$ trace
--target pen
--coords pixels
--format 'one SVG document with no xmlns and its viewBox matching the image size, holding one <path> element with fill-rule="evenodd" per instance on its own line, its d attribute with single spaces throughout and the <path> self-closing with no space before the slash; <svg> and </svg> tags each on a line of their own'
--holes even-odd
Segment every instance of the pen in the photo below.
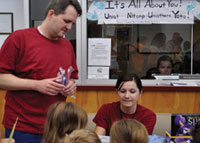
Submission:
<svg viewBox="0 0 200 143">
<path fill-rule="evenodd" d="M 13 136 L 15 129 L 18 119 L 18 117 L 17 117 L 12 129 L 11 134 L 10 132 L 9 138 L 7 142 L 7 143 L 11 143 L 10 142 L 13 137 Z"/>
</svg>

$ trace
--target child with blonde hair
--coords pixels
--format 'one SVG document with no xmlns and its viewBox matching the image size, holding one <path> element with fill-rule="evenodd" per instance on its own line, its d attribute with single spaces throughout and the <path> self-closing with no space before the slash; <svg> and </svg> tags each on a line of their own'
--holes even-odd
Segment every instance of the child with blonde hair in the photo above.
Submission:
<svg viewBox="0 0 200 143">
<path fill-rule="evenodd" d="M 57 102 L 51 106 L 48 112 L 48 113 L 45 125 L 43 137 L 43 143 L 58 143 L 62 140 L 63 140 L 66 135 L 71 133 L 75 130 L 77 129 L 81 129 L 85 128 L 87 124 L 88 118 L 87 114 L 85 110 L 79 106 L 73 103 L 69 102 Z"/>
<path fill-rule="evenodd" d="M 110 143 L 148 143 L 148 134 L 146 129 L 143 124 L 137 121 L 138 120 L 130 119 L 123 119 L 121 120 L 115 121 L 111 128 L 110 133 Z"/>
<path fill-rule="evenodd" d="M 101 141 L 97 135 L 94 131 L 92 131 L 85 129 L 81 129 L 77 130 L 74 130 L 70 135 L 66 135 L 64 141 L 64 143 L 101 143 Z"/>
</svg>

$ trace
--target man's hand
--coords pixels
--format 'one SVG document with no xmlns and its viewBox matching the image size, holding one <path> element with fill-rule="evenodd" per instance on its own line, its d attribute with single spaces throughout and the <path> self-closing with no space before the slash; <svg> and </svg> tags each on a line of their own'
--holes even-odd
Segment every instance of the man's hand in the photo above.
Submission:
<svg viewBox="0 0 200 143">
<path fill-rule="evenodd" d="M 36 81 L 37 83 L 36 82 L 36 87 L 37 91 L 42 92 L 40 93 L 46 94 L 51 96 L 55 96 L 59 93 L 63 92 L 63 91 L 65 87 L 65 86 L 61 84 L 56 82 L 56 79 L 58 78 L 52 78 L 50 79 L 45 79 Z"/>
<path fill-rule="evenodd" d="M 72 80 L 70 79 L 68 84 L 66 85 L 61 93 L 63 96 L 67 97 L 68 96 L 72 96 L 76 91 L 77 87 L 74 81 L 75 80 Z"/>
<path fill-rule="evenodd" d="M 15 140 L 13 139 L 9 140 L 8 138 L 3 138 L 5 139 L 0 139 L 0 143 L 15 143 Z"/>
</svg>

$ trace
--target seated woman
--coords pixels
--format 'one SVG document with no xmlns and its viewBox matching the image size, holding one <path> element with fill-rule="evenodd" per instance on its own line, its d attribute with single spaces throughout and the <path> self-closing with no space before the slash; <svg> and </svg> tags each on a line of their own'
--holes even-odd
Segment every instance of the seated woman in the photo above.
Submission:
<svg viewBox="0 0 200 143">
<path fill-rule="evenodd" d="M 93 120 L 96 124 L 95 132 L 99 135 L 109 135 L 110 129 L 113 123 L 118 120 L 125 119 L 134 119 L 142 123 L 146 128 L 149 134 L 152 134 L 156 121 L 156 117 L 155 113 L 141 105 L 137 104 L 138 100 L 141 96 L 142 92 L 142 84 L 140 78 L 135 74 L 127 74 L 118 78 L 115 88 L 117 89 L 117 94 L 119 98 L 119 100 L 120 101 L 107 104 L 102 105 L 102 106 L 98 111 L 96 115 Z"/>
<path fill-rule="evenodd" d="M 86 111 L 79 106 L 73 103 L 69 102 L 57 102 L 52 105 L 49 110 L 48 113 L 45 125 L 43 137 L 43 143 L 58 143 L 63 140 L 66 135 L 71 133 L 76 129 L 81 129 L 85 128 L 87 124 L 88 118 Z"/>
<path fill-rule="evenodd" d="M 110 143 L 148 143 L 148 134 L 146 129 L 143 124 L 133 119 L 125 119 L 117 121 L 112 125 L 110 132 Z"/>
<path fill-rule="evenodd" d="M 169 56 L 165 55 L 163 56 L 161 56 L 158 60 L 157 64 L 157 68 L 160 74 L 165 75 L 170 75 L 172 73 L 173 69 L 173 61 Z"/>
<path fill-rule="evenodd" d="M 78 130 L 74 130 L 71 134 L 67 136 L 67 135 L 65 136 L 64 143 L 101 143 L 101 141 L 95 132 L 85 129 L 80 129 Z"/>
</svg>

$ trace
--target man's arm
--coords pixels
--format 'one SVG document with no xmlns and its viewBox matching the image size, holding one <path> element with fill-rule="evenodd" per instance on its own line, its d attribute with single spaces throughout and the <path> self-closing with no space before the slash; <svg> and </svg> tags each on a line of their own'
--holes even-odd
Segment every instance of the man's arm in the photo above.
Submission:
<svg viewBox="0 0 200 143">
<path fill-rule="evenodd" d="M 55 83 L 56 79 L 57 78 L 53 78 L 40 80 L 26 79 L 20 78 L 14 75 L 10 74 L 6 74 L 0 73 L 0 87 L 1 89 L 10 90 L 35 90 L 44 94 L 50 95 L 53 96 L 57 95 L 60 92 L 62 92 L 65 86 L 56 82 Z"/>
</svg>

